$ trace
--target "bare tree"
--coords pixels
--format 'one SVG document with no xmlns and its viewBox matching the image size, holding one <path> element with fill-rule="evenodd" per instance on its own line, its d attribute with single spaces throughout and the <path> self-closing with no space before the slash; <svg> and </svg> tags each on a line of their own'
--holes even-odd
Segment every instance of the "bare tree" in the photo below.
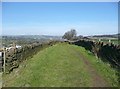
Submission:
<svg viewBox="0 0 120 89">
<path fill-rule="evenodd" d="M 71 30 L 65 33 L 62 38 L 65 39 L 70 40 L 74 40 L 76 37 L 77 33 L 75 29 L 71 29 Z"/>
</svg>

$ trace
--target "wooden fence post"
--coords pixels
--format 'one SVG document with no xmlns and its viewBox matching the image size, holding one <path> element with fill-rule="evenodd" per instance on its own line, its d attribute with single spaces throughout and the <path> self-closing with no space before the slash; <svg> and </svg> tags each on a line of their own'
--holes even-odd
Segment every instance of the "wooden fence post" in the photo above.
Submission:
<svg viewBox="0 0 120 89">
<path fill-rule="evenodd" d="M 3 48 L 4 52 L 4 54 L 3 59 L 4 57 L 4 61 L 3 68 L 5 73 L 5 69 L 6 59 L 6 48 L 4 46 L 4 50 Z"/>
<path fill-rule="evenodd" d="M 111 40 L 109 38 L 109 43 L 111 43 Z"/>
</svg>

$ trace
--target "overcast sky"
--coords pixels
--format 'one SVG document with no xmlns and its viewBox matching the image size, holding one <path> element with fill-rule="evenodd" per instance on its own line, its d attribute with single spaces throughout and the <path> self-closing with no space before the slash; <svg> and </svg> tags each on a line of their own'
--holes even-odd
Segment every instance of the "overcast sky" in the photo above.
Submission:
<svg viewBox="0 0 120 89">
<path fill-rule="evenodd" d="M 77 30 L 78 35 L 90 35 L 109 34 L 114 34 L 118 33 L 118 3 L 116 2 L 75 2 L 77 3 L 69 2 L 24 2 L 3 2 L 2 5 L 2 22 L 3 30 L 2 34 L 5 35 L 50 35 L 62 35 L 67 31 L 73 28 Z"/>
</svg>

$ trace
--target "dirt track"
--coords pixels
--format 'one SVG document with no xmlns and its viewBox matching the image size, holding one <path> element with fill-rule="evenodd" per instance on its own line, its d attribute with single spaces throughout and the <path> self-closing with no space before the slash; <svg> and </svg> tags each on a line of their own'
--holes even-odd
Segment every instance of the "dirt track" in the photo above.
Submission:
<svg viewBox="0 0 120 89">
<path fill-rule="evenodd" d="M 89 61 L 82 53 L 78 52 L 76 52 L 78 51 L 73 49 L 74 51 L 73 52 L 78 55 L 78 56 L 80 59 L 81 60 L 84 62 L 84 68 L 85 66 L 87 71 L 88 71 L 92 78 L 92 83 L 91 87 L 110 87 L 110 85 L 108 85 L 105 79 L 98 73 L 96 69 L 92 67 L 92 65 Z M 79 53 L 81 54 L 78 54 Z"/>
</svg>

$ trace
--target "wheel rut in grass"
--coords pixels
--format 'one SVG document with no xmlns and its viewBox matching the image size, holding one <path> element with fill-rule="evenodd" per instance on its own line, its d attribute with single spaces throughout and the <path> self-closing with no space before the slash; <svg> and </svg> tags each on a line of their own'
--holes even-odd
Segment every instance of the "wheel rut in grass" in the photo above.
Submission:
<svg viewBox="0 0 120 89">
<path fill-rule="evenodd" d="M 88 59 L 82 54 L 83 53 L 77 50 L 73 49 L 73 53 L 74 51 L 73 55 L 74 53 L 78 55 L 79 59 L 83 61 L 84 65 L 86 68 L 86 69 L 90 75 L 92 79 L 92 83 L 91 87 L 108 87 L 111 85 L 108 85 L 107 81 L 102 77 L 92 65 Z"/>
</svg>

